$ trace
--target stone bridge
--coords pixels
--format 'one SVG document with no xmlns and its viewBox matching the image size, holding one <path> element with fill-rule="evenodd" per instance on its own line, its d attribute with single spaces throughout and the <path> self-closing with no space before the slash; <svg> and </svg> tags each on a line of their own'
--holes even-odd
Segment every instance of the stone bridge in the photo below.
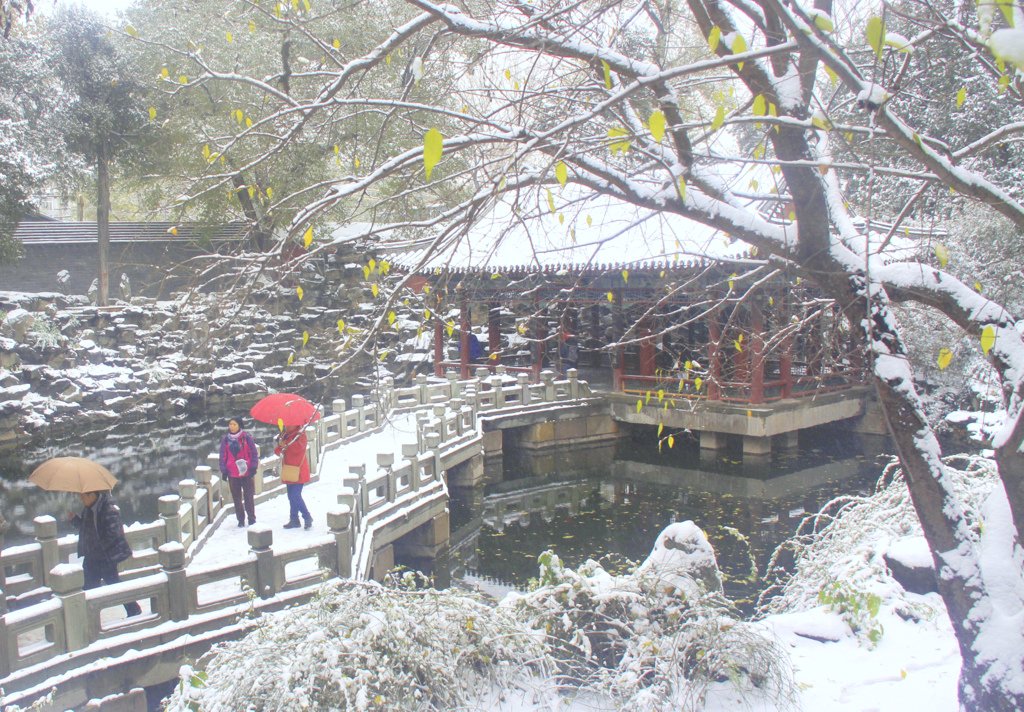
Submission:
<svg viewBox="0 0 1024 712">
<path fill-rule="evenodd" d="M 332 413 L 307 428 L 311 469 L 315 474 L 305 498 L 331 499 L 326 518 L 329 533 L 308 537 L 297 547 L 274 545 L 274 531 L 262 524 L 250 526 L 240 547 L 227 487 L 219 475 L 216 453 L 196 468 L 194 478 L 180 481 L 177 493 L 159 498 L 159 520 L 125 528 L 135 555 L 122 565 L 122 583 L 83 591 L 83 569 L 74 559 L 77 536 L 57 537 L 57 521 L 47 516 L 35 519 L 36 542 L 0 551 L 0 705 L 27 704 L 54 690 L 53 709 L 79 708 L 89 700 L 174 679 L 182 662 L 197 659 L 219 641 L 238 637 L 255 624 L 259 614 L 310 600 L 325 580 L 348 581 L 382 577 L 392 566 L 394 546 L 429 560 L 449 543 L 447 477 L 475 479 L 481 471 L 486 429 L 506 418 L 531 417 L 543 421 L 546 409 L 593 408 L 589 387 L 572 372 L 564 380 L 546 372 L 539 383 L 481 370 L 476 378 L 429 381 L 423 376 L 412 387 L 398 388 L 387 378 L 371 404 L 362 396 L 332 403 Z M 277 456 L 262 459 L 256 475 L 257 507 L 283 494 Z M 141 602 L 143 615 L 125 619 L 119 608 L 128 601 Z"/>
</svg>

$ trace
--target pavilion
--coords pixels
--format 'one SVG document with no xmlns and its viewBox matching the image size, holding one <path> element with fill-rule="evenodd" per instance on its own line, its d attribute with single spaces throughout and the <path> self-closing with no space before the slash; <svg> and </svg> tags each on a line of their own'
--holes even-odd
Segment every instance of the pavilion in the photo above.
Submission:
<svg viewBox="0 0 1024 712">
<path fill-rule="evenodd" d="M 722 448 L 725 434 L 742 435 L 745 454 L 769 454 L 771 436 L 781 435 L 784 445 L 793 447 L 798 429 L 862 414 L 864 406 L 864 368 L 842 314 L 804 282 L 755 254 L 742 242 L 681 217 L 645 209 L 607 197 L 581 193 L 570 186 L 521 192 L 516 203 L 500 199 L 458 239 L 420 244 L 387 257 L 394 267 L 412 274 L 410 284 L 421 293 L 434 316 L 433 365 L 436 376 L 454 368 L 465 378 L 476 368 L 503 365 L 506 372 L 526 372 L 536 381 L 543 369 L 577 368 L 582 376 L 619 394 L 621 420 L 699 430 L 702 449 Z M 471 340 L 479 338 L 483 349 L 477 354 Z"/>
</svg>

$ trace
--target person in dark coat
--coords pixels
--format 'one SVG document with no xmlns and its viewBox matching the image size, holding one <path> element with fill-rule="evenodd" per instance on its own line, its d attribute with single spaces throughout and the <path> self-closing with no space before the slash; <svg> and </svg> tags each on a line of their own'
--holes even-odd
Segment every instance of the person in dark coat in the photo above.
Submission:
<svg viewBox="0 0 1024 712">
<path fill-rule="evenodd" d="M 228 421 L 228 432 L 222 437 L 220 445 L 219 464 L 221 475 L 229 482 L 238 527 L 245 527 L 247 515 L 249 525 L 255 524 L 255 476 L 258 465 L 258 453 L 256 445 L 251 435 L 242 429 L 243 422 L 242 418 L 233 418 Z"/>
<path fill-rule="evenodd" d="M 283 528 L 296 528 L 300 525 L 299 518 L 301 514 L 305 522 L 304 529 L 310 529 L 312 525 L 312 517 L 302 497 L 302 490 L 304 486 L 310 479 L 310 468 L 307 456 L 307 437 L 300 426 L 290 426 L 279 437 L 274 453 L 282 456 L 283 465 L 290 465 L 297 466 L 299 470 L 297 482 L 285 484 L 290 507 L 290 520 Z"/>
<path fill-rule="evenodd" d="M 79 529 L 77 553 L 82 560 L 84 576 L 84 590 L 120 582 L 117 564 L 132 557 L 132 550 L 126 539 L 119 510 L 110 493 L 102 491 L 78 494 L 84 507 L 81 513 L 71 515 L 70 519 Z M 140 615 L 142 611 L 138 602 L 124 603 L 127 616 Z"/>
</svg>

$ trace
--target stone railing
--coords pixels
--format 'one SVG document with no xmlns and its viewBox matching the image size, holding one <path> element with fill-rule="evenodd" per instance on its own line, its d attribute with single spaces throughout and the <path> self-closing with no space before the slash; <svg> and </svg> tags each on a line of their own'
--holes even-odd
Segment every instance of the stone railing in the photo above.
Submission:
<svg viewBox="0 0 1024 712">
<path fill-rule="evenodd" d="M 434 404 L 445 404 L 454 399 L 464 399 L 473 409 L 474 413 L 488 410 L 564 400 L 572 400 L 591 395 L 589 384 L 579 380 L 576 369 L 569 369 L 566 379 L 556 379 L 556 373 L 549 371 L 542 372 L 540 383 L 531 383 L 528 374 L 520 373 L 514 378 L 505 371 L 505 367 L 498 365 L 492 375 L 488 368 L 478 368 L 474 378 L 461 381 L 456 373 L 450 371 L 445 382 L 431 381 L 424 375 L 418 375 L 413 386 L 389 389 L 390 404 L 396 409 L 411 408 Z"/>
<path fill-rule="evenodd" d="M 126 526 L 125 533 L 133 552 L 132 558 L 118 566 L 123 579 L 130 579 L 147 575 L 158 567 L 158 550 L 163 544 L 178 543 L 185 548 L 187 564 L 202 547 L 216 525 L 231 509 L 229 486 L 219 473 L 219 453 L 210 453 L 206 464 L 195 467 L 194 478 L 180 480 L 177 486 L 178 493 L 161 496 L 158 501 L 159 520 Z M 56 565 L 68 563 L 76 555 L 78 535 L 57 537 L 57 522 L 53 517 L 44 516 L 35 518 L 35 542 L 0 550 L 0 613 L 5 612 L 8 599 L 20 606 L 48 597 L 51 591 L 50 572 Z M 377 429 L 385 408 L 385 404 L 366 404 L 363 396 L 352 397 L 353 406 L 347 409 L 341 399 L 333 402 L 334 413 L 321 419 L 306 429 L 311 473 L 318 473 L 323 447 Z M 261 457 L 254 480 L 257 503 L 283 492 L 280 482 L 280 458 L 275 455 Z"/>
<path fill-rule="evenodd" d="M 247 604 L 259 609 L 260 603 L 286 592 L 309 588 L 311 593 L 324 577 L 347 577 L 352 548 L 352 533 L 349 513 L 329 511 L 327 521 L 331 534 L 297 549 L 274 551 L 272 530 L 254 525 L 247 533 L 251 552 L 239 561 L 206 569 L 186 569 L 186 548 L 179 542 L 164 543 L 157 551 L 158 563 L 151 573 L 120 584 L 83 590 L 84 574 L 79 564 L 59 564 L 49 571 L 50 587 L 55 594 L 52 600 L 7 613 L 0 620 L 0 678 L 119 635 L 151 629 L 170 621 L 186 623 L 192 615 L 205 614 Z M 132 602 L 143 602 L 143 614 L 127 618 L 103 615 L 105 611 Z"/>
</svg>

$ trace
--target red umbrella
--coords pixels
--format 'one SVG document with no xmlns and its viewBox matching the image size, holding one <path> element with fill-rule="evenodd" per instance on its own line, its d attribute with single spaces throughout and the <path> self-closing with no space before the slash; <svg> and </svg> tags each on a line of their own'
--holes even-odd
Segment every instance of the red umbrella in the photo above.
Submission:
<svg viewBox="0 0 1024 712">
<path fill-rule="evenodd" d="M 275 393 L 264 397 L 251 408 L 250 414 L 255 420 L 274 425 L 282 424 L 286 427 L 295 426 L 304 426 L 317 420 L 321 415 L 314 405 L 300 395 L 285 393 Z"/>
</svg>

